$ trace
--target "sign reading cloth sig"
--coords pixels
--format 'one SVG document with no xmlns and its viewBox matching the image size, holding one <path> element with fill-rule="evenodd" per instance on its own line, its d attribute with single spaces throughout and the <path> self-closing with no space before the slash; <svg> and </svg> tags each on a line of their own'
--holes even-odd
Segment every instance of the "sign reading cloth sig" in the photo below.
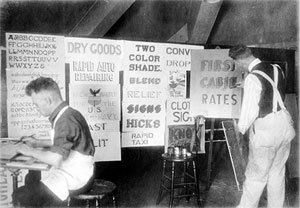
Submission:
<svg viewBox="0 0 300 208">
<path fill-rule="evenodd" d="M 228 50 L 216 49 L 218 50 L 193 50 L 192 53 L 191 84 L 190 90 L 191 108 L 191 115 L 195 116 L 198 115 L 202 115 L 209 118 L 238 118 L 240 113 L 241 99 L 241 88 L 237 88 L 236 84 L 242 81 L 242 72 L 234 67 L 232 59 L 228 55 Z"/>
</svg>

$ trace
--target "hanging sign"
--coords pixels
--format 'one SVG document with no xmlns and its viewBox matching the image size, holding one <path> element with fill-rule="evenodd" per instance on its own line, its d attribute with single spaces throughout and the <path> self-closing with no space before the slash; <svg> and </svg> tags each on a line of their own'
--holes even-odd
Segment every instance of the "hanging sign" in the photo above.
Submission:
<svg viewBox="0 0 300 208">
<path fill-rule="evenodd" d="M 168 99 L 167 102 L 167 125 L 177 125 L 190 124 L 194 124 L 194 118 L 190 116 L 190 99 Z"/>
<path fill-rule="evenodd" d="M 154 86 L 166 89 L 166 72 L 163 66 L 163 53 L 164 49 L 163 44 L 156 43 L 129 41 L 125 41 L 124 62 L 124 86 L 127 87 L 133 87 L 133 88 Z"/>
<path fill-rule="evenodd" d="M 65 98 L 65 77 L 60 74 L 62 73 L 58 70 L 30 69 L 25 70 L 23 69 L 8 69 L 6 70 L 7 82 L 7 96 L 9 100 L 18 99 L 26 99 L 30 98 L 26 95 L 25 90 L 25 88 L 29 82 L 42 76 L 45 77 L 49 77 L 53 79 L 58 85 L 62 96 L 64 100 Z"/>
<path fill-rule="evenodd" d="M 51 125 L 48 119 L 42 116 L 38 111 L 36 107 L 30 99 L 14 99 L 13 101 L 9 100 L 7 102 L 8 133 L 9 137 L 17 137 L 35 134 L 37 138 L 42 139 L 50 139 L 50 135 Z"/>
<path fill-rule="evenodd" d="M 88 122 L 93 121 L 120 121 L 120 84 L 110 85 L 91 84 L 89 85 L 70 85 L 70 106 L 80 111 L 84 115 Z"/>
<path fill-rule="evenodd" d="M 168 74 L 168 87 L 169 97 L 178 98 L 186 98 L 187 83 L 186 76 L 186 71 L 190 71 L 191 67 L 191 53 L 192 49 L 203 49 L 203 46 L 184 45 L 180 44 L 165 44 L 164 64 L 164 68 L 167 70 Z"/>
<path fill-rule="evenodd" d="M 237 88 L 236 84 L 242 81 L 242 72 L 234 68 L 232 59 L 228 57 L 228 50 L 216 49 L 218 50 L 192 50 L 191 86 L 190 88 L 191 110 L 192 115 L 202 115 L 208 118 L 237 118 L 239 117 L 241 102 L 241 88 Z"/>
<path fill-rule="evenodd" d="M 129 131 L 144 130 L 163 131 L 165 126 L 164 127 L 165 121 L 165 111 L 164 102 L 156 102 L 147 101 L 143 102 L 127 102 L 123 103 L 123 111 L 122 109 L 123 115 L 122 119 L 123 125 L 122 124 L 123 129 L 123 132 Z"/>
<path fill-rule="evenodd" d="M 164 144 L 164 131 L 140 130 L 142 131 L 127 132 L 123 132 L 122 135 L 122 147 L 136 147 L 155 146 L 163 146 Z"/>
<path fill-rule="evenodd" d="M 119 72 L 122 68 L 123 41 L 109 40 L 102 39 L 80 38 L 71 38 L 67 37 L 69 38 L 65 38 L 65 44 L 66 62 L 70 64 L 70 84 L 89 84 L 93 83 L 102 84 L 119 84 Z"/>
<path fill-rule="evenodd" d="M 45 35 L 35 34 L 10 33 L 6 33 L 7 61 L 7 68 L 16 69 L 25 69 L 23 70 L 32 69 L 60 69 L 62 74 L 64 72 L 64 66 L 65 62 L 64 57 L 64 37 L 62 36 Z"/>
<path fill-rule="evenodd" d="M 96 132 L 91 132 L 93 140 L 95 147 L 94 161 L 96 162 L 105 161 L 116 161 L 121 160 L 121 147 L 120 136 L 120 132 L 106 132 L 102 133 Z"/>
</svg>

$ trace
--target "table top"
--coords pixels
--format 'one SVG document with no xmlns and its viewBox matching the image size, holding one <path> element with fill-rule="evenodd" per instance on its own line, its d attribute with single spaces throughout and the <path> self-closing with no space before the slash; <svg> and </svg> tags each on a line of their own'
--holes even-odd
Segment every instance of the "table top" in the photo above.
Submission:
<svg viewBox="0 0 300 208">
<path fill-rule="evenodd" d="M 174 154 L 170 155 L 167 153 L 163 153 L 165 154 L 162 154 L 163 159 L 166 160 L 176 162 L 184 162 L 193 160 L 195 157 L 194 153 L 193 155 L 192 153 L 191 156 L 181 156 L 183 155 L 175 156 Z"/>
</svg>

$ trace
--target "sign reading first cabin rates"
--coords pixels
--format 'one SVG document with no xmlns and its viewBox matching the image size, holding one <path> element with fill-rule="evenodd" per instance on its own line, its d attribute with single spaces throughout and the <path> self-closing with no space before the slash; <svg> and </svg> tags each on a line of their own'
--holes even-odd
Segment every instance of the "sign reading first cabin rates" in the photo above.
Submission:
<svg viewBox="0 0 300 208">
<path fill-rule="evenodd" d="M 191 116 L 202 115 L 208 118 L 238 118 L 240 113 L 241 99 L 241 88 L 235 87 L 237 83 L 242 82 L 242 72 L 234 67 L 232 59 L 228 55 L 228 49 L 219 49 L 215 50 L 193 50 L 191 60 L 192 60 L 191 77 L 190 97 L 191 101 Z"/>
</svg>

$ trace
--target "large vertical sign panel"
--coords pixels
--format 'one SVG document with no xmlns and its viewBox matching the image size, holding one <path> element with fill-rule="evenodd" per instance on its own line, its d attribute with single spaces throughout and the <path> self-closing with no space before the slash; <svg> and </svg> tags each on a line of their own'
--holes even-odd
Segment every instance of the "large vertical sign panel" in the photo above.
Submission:
<svg viewBox="0 0 300 208">
<path fill-rule="evenodd" d="M 190 96 L 191 102 L 191 113 L 193 116 L 198 115 L 202 115 L 209 118 L 237 118 L 239 117 L 241 102 L 241 88 L 237 88 L 235 84 L 242 80 L 242 72 L 233 67 L 233 61 L 228 56 L 228 50 L 223 50 L 220 49 L 216 50 L 192 50 L 192 57 L 191 80 Z"/>
<path fill-rule="evenodd" d="M 36 108 L 32 103 L 31 99 L 25 95 L 25 86 L 32 80 L 41 76 L 53 78 L 59 85 L 61 89 L 62 96 L 65 97 L 65 76 L 64 41 L 64 36 L 58 36 L 34 34 L 6 33 L 7 56 L 7 93 L 8 97 L 7 104 L 8 126 L 8 137 L 17 137 L 35 133 L 37 138 L 44 139 L 49 139 L 50 124 L 47 118 L 41 117 Z"/>
</svg>

